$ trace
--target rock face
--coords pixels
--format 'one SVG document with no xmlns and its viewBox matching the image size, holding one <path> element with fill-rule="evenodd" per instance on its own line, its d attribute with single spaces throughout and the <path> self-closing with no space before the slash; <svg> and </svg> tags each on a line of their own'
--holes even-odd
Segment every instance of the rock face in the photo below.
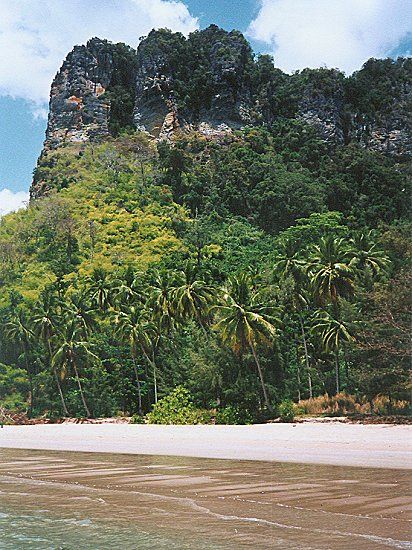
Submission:
<svg viewBox="0 0 412 550">
<path fill-rule="evenodd" d="M 108 136 L 108 125 L 109 103 L 102 97 L 110 81 L 113 68 L 113 62 L 109 43 L 93 37 L 85 46 L 76 46 L 68 55 L 52 84 L 50 98 L 50 106 L 45 145 L 46 149 L 55 148 L 67 141 L 72 142 L 83 142 Z"/>
<path fill-rule="evenodd" d="M 163 30 L 151 32 L 147 38 L 141 42 L 137 50 L 138 56 L 136 82 L 136 97 L 134 117 L 136 127 L 147 131 L 157 137 L 167 138 L 179 128 L 193 128 L 210 135 L 241 126 L 251 121 L 248 113 L 251 103 L 250 87 L 244 74 L 248 66 L 253 66 L 252 52 L 244 37 L 237 31 L 227 32 L 213 25 L 203 31 L 193 33 L 187 40 L 182 35 Z"/>
<path fill-rule="evenodd" d="M 362 69 L 349 78 L 335 69 L 307 69 L 290 76 L 275 68 L 269 58 L 254 59 L 250 46 L 239 31 L 227 32 L 213 25 L 204 30 L 194 32 L 188 37 L 166 30 L 153 31 L 142 41 L 136 51 L 124 45 L 93 38 L 84 45 L 75 47 L 68 55 L 52 84 L 49 115 L 44 152 L 68 143 L 82 143 L 99 140 L 130 127 L 146 131 L 158 139 L 170 139 L 176 132 L 194 129 L 207 136 L 216 137 L 246 125 L 271 124 L 279 118 L 295 118 L 305 121 L 317 130 L 320 137 L 332 146 L 357 141 L 364 147 L 398 156 L 411 155 L 412 63 L 410 59 L 368 61 Z"/>
<path fill-rule="evenodd" d="M 348 101 L 351 114 L 350 137 L 370 149 L 402 158 L 412 156 L 412 58 L 399 58 L 395 61 L 390 59 L 380 60 L 370 59 L 363 68 L 349 79 L 348 94 Z"/>
<path fill-rule="evenodd" d="M 315 70 L 306 69 L 299 75 L 304 77 L 305 82 L 298 108 L 298 118 L 303 120 L 316 129 L 320 137 L 327 142 L 333 144 L 344 144 L 344 138 L 345 115 L 344 104 L 344 78 L 342 73 L 336 70 L 321 69 Z"/>
</svg>

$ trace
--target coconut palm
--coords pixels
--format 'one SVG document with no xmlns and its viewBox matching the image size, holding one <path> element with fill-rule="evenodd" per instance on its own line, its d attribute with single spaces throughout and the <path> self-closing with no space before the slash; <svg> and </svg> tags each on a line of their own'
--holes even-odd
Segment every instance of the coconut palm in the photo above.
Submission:
<svg viewBox="0 0 412 550">
<path fill-rule="evenodd" d="M 114 298 L 115 303 L 120 305 L 131 304 L 142 297 L 141 282 L 141 274 L 137 274 L 131 266 L 128 266 L 122 274 L 114 280 L 112 285 Z"/>
<path fill-rule="evenodd" d="M 365 279 L 370 273 L 374 278 L 390 264 L 389 259 L 385 254 L 378 246 L 374 239 L 374 232 L 371 230 L 367 232 L 356 232 L 350 242 L 352 246 L 352 258 L 349 264 L 358 274 L 361 279 Z"/>
<path fill-rule="evenodd" d="M 175 278 L 175 274 L 170 274 L 166 272 L 157 272 L 154 277 L 153 284 L 148 287 L 148 298 L 146 303 L 147 309 L 151 311 L 151 316 L 153 320 L 158 327 L 160 332 L 165 332 L 169 335 L 175 327 L 178 321 L 178 316 L 176 315 L 174 295 L 177 288 Z"/>
<path fill-rule="evenodd" d="M 83 358 L 98 360 L 97 356 L 92 353 L 83 337 L 82 330 L 73 323 L 68 323 L 63 332 L 59 333 L 58 338 L 58 347 L 53 357 L 52 362 L 54 368 L 59 368 L 63 376 L 69 369 L 73 370 L 79 390 L 84 409 L 87 417 L 92 416 L 86 401 L 79 373 L 79 361 Z"/>
<path fill-rule="evenodd" d="M 33 340 L 34 334 L 29 325 L 29 320 L 23 309 L 18 308 L 5 325 L 5 332 L 6 336 L 16 343 L 21 350 L 23 355 L 27 374 L 29 378 L 30 390 L 28 413 L 31 417 L 34 405 L 34 388 L 32 372 L 30 365 L 30 353 Z"/>
<path fill-rule="evenodd" d="M 334 353 L 335 361 L 336 394 L 340 392 L 340 376 L 339 353 L 342 345 L 346 342 L 351 342 L 354 338 L 345 324 L 341 321 L 333 317 L 324 311 L 320 311 L 315 314 L 313 327 L 312 328 L 313 332 L 320 335 L 325 351 L 330 351 Z"/>
<path fill-rule="evenodd" d="M 292 288 L 290 292 L 290 300 L 292 309 L 296 312 L 298 317 L 303 346 L 306 368 L 308 379 L 309 398 L 313 398 L 312 378 L 310 368 L 307 337 L 302 312 L 308 305 L 308 301 L 305 289 L 308 284 L 308 279 L 304 261 L 298 256 L 302 249 L 298 240 L 287 239 L 281 245 L 274 267 L 275 272 L 285 281 L 289 278 L 292 282 Z"/>
<path fill-rule="evenodd" d="M 105 312 L 112 305 L 113 297 L 113 286 L 105 269 L 101 267 L 95 267 L 87 281 L 88 282 L 89 292 L 90 296 L 100 310 Z"/>
<path fill-rule="evenodd" d="M 351 258 L 343 239 L 338 239 L 330 235 L 321 238 L 320 243 L 314 247 L 313 253 L 310 261 L 307 267 L 312 282 L 315 295 L 320 304 L 323 305 L 330 302 L 337 316 L 339 305 L 339 299 L 343 297 L 347 298 L 352 296 L 354 292 L 354 271 L 350 264 Z"/>
<path fill-rule="evenodd" d="M 190 319 L 195 319 L 203 329 L 211 306 L 215 299 L 215 294 L 213 288 L 208 285 L 203 281 L 196 278 L 196 269 L 187 263 L 185 270 L 180 273 L 181 278 L 173 292 L 173 310 L 178 318 L 183 320 Z"/>
<path fill-rule="evenodd" d="M 53 355 L 51 342 L 53 337 L 56 333 L 57 329 L 58 321 L 56 313 L 56 302 L 53 296 L 49 291 L 43 294 L 35 306 L 32 319 L 35 326 L 35 332 L 37 336 L 39 336 L 48 354 L 49 366 L 55 379 L 64 414 L 69 417 L 69 415 L 59 378 L 57 371 L 52 361 Z"/>
<path fill-rule="evenodd" d="M 137 360 L 139 355 L 139 351 L 150 361 L 149 356 L 151 345 L 151 334 L 147 320 L 143 317 L 141 309 L 135 306 L 131 306 L 124 311 L 119 311 L 114 318 L 117 326 L 117 331 L 123 340 L 128 342 L 130 347 L 130 352 L 138 390 L 138 411 L 141 416 L 143 413 L 142 406 L 141 383 L 139 377 L 137 365 Z M 156 374 L 154 371 L 155 399 L 157 402 L 157 389 Z"/>
<path fill-rule="evenodd" d="M 88 339 L 90 333 L 98 326 L 95 315 L 96 311 L 90 301 L 90 299 L 85 293 L 79 292 L 73 292 L 62 304 L 62 310 L 64 319 L 67 324 L 73 325 L 84 340 Z"/>
<path fill-rule="evenodd" d="M 269 345 L 274 340 L 276 332 L 270 307 L 259 303 L 257 292 L 251 292 L 251 286 L 249 278 L 245 273 L 231 279 L 229 287 L 223 294 L 223 304 L 216 306 L 220 318 L 216 325 L 216 329 L 220 332 L 222 340 L 236 352 L 244 352 L 247 348 L 251 351 L 258 371 L 265 403 L 268 409 L 271 408 L 257 351 L 257 345 Z"/>
</svg>

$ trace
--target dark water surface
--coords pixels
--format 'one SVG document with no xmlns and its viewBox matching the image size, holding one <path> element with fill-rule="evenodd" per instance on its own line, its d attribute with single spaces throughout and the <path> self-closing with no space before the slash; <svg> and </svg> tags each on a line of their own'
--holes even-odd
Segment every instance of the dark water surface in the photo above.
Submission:
<svg viewBox="0 0 412 550">
<path fill-rule="evenodd" d="M 333 466 L 149 456 L 0 449 L 0 549 L 164 549 L 232 549 L 236 548 L 327 549 L 365 549 L 388 548 L 412 549 L 410 526 L 412 497 L 408 494 L 410 473 L 405 470 L 354 468 Z"/>
</svg>

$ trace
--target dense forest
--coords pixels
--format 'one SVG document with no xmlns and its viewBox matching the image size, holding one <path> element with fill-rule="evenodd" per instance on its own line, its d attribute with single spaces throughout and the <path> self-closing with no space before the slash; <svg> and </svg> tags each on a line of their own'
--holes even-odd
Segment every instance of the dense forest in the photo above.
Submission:
<svg viewBox="0 0 412 550">
<path fill-rule="evenodd" d="M 295 401 L 295 412 L 311 412 L 310 401 L 322 398 L 334 413 L 333 404 L 352 412 L 405 413 L 408 395 L 411 260 L 409 207 L 411 166 L 407 158 L 385 155 L 355 142 L 330 145 L 307 122 L 285 115 L 286 106 L 293 111 L 306 72 L 302 71 L 269 98 L 280 114 L 269 125 L 243 127 L 215 140 L 194 131 L 182 132 L 172 140 L 157 141 L 130 127 L 128 117 L 121 130 L 122 109 L 116 104 L 120 122 L 112 119 L 113 135 L 100 143 L 69 144 L 43 154 L 35 171 L 35 181 L 46 181 L 49 191 L 26 208 L 0 219 L 0 406 L 11 411 L 25 411 L 29 417 L 133 415 L 136 422 L 149 413 L 149 421 L 247 423 L 288 415 Z M 370 111 L 393 100 L 389 78 L 365 100 Z M 359 90 L 368 90 L 367 70 L 356 80 L 347 79 L 346 92 L 355 102 Z M 389 75 L 395 63 L 382 60 L 380 67 Z M 194 102 L 198 94 L 185 89 L 185 102 Z M 269 70 L 265 56 L 257 66 L 261 72 Z M 269 101 L 262 87 L 260 103 Z M 319 79 L 325 79 L 324 69 L 318 69 Z M 282 76 L 273 68 L 273 80 Z"/>
</svg>

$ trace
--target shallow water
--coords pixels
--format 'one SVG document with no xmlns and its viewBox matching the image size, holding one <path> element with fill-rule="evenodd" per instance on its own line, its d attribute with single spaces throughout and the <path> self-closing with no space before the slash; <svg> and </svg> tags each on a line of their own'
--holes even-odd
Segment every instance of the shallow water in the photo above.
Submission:
<svg viewBox="0 0 412 550">
<path fill-rule="evenodd" d="M 0 549 L 9 549 L 147 549 L 158 548 L 195 549 L 268 548 L 299 549 L 412 548 L 410 534 L 412 498 L 408 494 L 409 471 L 403 470 L 376 469 L 277 463 L 168 457 L 16 450 L 0 450 Z"/>
</svg>

